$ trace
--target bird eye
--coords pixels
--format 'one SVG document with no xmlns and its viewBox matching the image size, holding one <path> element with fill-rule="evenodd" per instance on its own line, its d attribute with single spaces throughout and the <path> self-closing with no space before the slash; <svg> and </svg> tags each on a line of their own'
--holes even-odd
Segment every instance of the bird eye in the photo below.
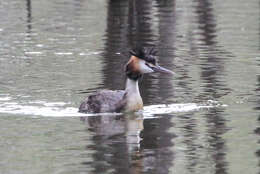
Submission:
<svg viewBox="0 0 260 174">
<path fill-rule="evenodd" d="M 153 56 L 150 60 L 150 63 L 154 65 L 156 65 L 157 62 L 155 58 Z"/>
<path fill-rule="evenodd" d="M 156 65 L 156 58 L 154 56 L 151 55 L 147 56 L 146 60 L 147 58 L 147 62 L 152 63 L 150 64 Z"/>
<path fill-rule="evenodd" d="M 151 62 L 154 66 L 156 64 L 156 60 L 154 59 L 153 58 Z"/>
</svg>

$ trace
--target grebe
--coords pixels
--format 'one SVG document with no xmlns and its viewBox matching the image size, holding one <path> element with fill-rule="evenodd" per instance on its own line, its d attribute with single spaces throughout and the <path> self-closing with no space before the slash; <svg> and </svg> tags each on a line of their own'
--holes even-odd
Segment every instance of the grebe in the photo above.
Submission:
<svg viewBox="0 0 260 174">
<path fill-rule="evenodd" d="M 97 113 L 120 112 L 126 112 L 135 111 L 139 110 L 143 108 L 143 103 L 142 99 L 140 95 L 138 81 L 142 76 L 144 74 L 148 73 L 159 72 L 171 74 L 175 74 L 173 72 L 158 65 L 157 60 L 155 56 L 156 52 L 153 48 L 141 48 L 130 51 L 130 59 L 125 66 L 125 72 L 127 77 L 125 90 L 114 90 L 116 91 L 108 90 L 103 90 L 95 93 L 87 97 L 81 104 L 79 108 L 79 112 L 84 113 Z"/>
</svg>

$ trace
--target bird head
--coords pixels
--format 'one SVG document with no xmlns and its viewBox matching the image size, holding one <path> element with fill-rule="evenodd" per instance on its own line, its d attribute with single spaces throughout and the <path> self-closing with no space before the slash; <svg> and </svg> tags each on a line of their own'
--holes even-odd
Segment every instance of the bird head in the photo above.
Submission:
<svg viewBox="0 0 260 174">
<path fill-rule="evenodd" d="M 127 77 L 133 80 L 138 80 L 143 74 L 159 72 L 162 73 L 171 74 L 175 74 L 172 71 L 167 69 L 160 66 L 159 66 L 156 56 L 157 51 L 153 48 L 138 48 L 130 51 L 131 56 L 129 61 L 128 62 L 125 67 L 125 70 Z"/>
</svg>

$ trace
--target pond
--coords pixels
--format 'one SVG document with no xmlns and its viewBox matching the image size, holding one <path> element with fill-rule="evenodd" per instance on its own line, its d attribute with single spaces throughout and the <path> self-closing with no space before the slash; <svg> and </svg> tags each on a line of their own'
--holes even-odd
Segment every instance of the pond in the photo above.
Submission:
<svg viewBox="0 0 260 174">
<path fill-rule="evenodd" d="M 157 0 L 87 0 L 57 0 L 49 1 L 39 0 L 35 1 L 27 0 L 2 0 L 0 4 L 0 138 L 0 173 L 24 173 L 28 174 L 63 173 L 87 173 L 91 174 L 110 173 L 145 173 L 153 174 L 188 173 L 225 173 L 229 174 L 246 173 L 260 173 L 260 5 L 258 0 L 245 1 L 239 0 L 216 1 L 202 0 L 197 1 Z M 140 82 L 140 90 L 145 106 L 143 111 L 126 114 L 103 114 L 95 115 L 78 113 L 78 108 L 82 100 L 91 93 L 103 89 L 124 89 L 125 85 L 124 65 L 129 60 L 129 51 L 137 45 L 155 47 L 158 51 L 159 64 L 175 72 L 174 76 L 159 74 L 145 75 Z"/>
</svg>

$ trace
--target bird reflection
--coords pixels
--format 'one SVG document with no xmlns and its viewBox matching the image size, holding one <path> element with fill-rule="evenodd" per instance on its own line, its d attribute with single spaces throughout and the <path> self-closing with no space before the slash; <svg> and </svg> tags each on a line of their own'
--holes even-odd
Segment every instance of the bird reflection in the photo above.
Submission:
<svg viewBox="0 0 260 174">
<path fill-rule="evenodd" d="M 86 147 L 97 152 L 93 154 L 95 173 L 102 172 L 107 172 L 111 169 L 115 170 L 115 173 L 134 173 L 138 171 L 142 171 L 143 162 L 140 158 L 141 154 L 140 143 L 142 139 L 140 136 L 140 133 L 143 129 L 143 120 L 141 116 L 132 114 L 130 115 L 110 116 L 88 117 L 82 117 L 81 119 L 86 125 L 88 129 L 93 135 L 92 139 L 95 145 Z M 130 165 L 132 168 L 130 169 Z"/>
</svg>

